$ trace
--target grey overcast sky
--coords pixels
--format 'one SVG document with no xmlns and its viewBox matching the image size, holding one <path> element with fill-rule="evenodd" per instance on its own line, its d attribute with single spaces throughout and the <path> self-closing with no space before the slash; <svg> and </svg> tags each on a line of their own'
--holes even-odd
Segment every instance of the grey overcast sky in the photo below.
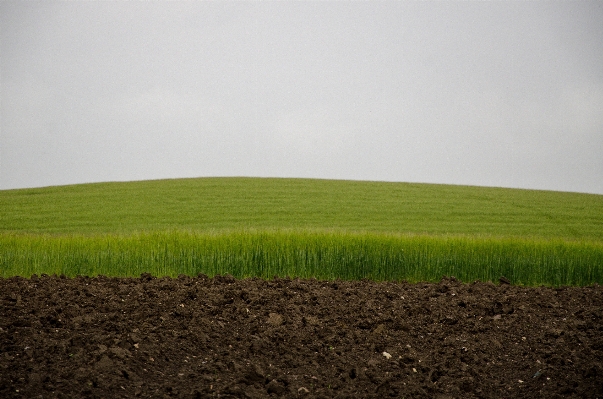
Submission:
<svg viewBox="0 0 603 399">
<path fill-rule="evenodd" d="M 299 177 L 444 183 L 603 193 L 603 2 L 61 2 L 1 1 L 0 6 L 0 96 L 0 189 L 92 182 L 211 176 L 250 176 Z"/>
</svg>

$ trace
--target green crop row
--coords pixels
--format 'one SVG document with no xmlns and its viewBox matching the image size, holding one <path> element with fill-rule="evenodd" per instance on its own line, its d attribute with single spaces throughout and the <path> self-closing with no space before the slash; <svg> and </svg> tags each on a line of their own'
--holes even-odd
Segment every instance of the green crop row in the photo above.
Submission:
<svg viewBox="0 0 603 399">
<path fill-rule="evenodd" d="M 438 281 L 443 276 L 454 276 L 463 281 L 498 281 L 500 276 L 505 276 L 515 284 L 528 285 L 586 285 L 603 282 L 603 243 L 597 242 L 523 239 L 517 238 L 491 238 L 406 235 L 391 235 L 372 233 L 357 234 L 337 232 L 280 231 L 253 231 L 222 233 L 217 235 L 179 231 L 122 235 L 78 235 L 62 236 L 19 234 L 0 234 L 0 277 L 18 276 L 28 277 L 34 274 L 80 275 L 137 276 L 146 272 L 159 276 L 195 275 L 201 272 L 208 275 L 229 274 L 239 278 L 252 277 L 270 278 L 274 276 L 307 278 L 352 280 L 365 278 L 376 280 Z"/>
</svg>

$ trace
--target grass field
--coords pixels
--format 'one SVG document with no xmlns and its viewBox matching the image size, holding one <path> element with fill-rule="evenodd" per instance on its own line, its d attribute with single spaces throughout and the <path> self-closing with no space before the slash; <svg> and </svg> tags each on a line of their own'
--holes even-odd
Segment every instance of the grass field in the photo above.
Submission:
<svg viewBox="0 0 603 399">
<path fill-rule="evenodd" d="M 442 185 L 297 179 L 223 178 L 201 178 L 120 183 L 106 183 L 0 191 L 0 275 L 67 274 L 134 276 L 147 271 L 157 275 L 197 274 L 232 274 L 238 277 L 284 275 L 315 278 L 437 280 L 443 275 L 453 275 L 464 280 L 496 280 L 501 274 L 520 284 L 583 285 L 603 281 L 603 195 Z"/>
</svg>

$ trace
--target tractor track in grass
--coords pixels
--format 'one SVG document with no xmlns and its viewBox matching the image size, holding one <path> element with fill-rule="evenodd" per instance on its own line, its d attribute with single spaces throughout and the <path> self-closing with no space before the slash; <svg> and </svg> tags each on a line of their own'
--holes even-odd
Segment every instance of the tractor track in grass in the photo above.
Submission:
<svg viewBox="0 0 603 399">
<path fill-rule="evenodd" d="M 0 398 L 128 398 L 132 397 L 233 398 L 296 397 L 313 398 L 372 398 L 395 397 L 422 398 L 590 398 L 603 397 L 603 286 L 597 285 L 586 287 L 536 288 L 478 282 L 467 284 L 445 277 L 439 284 L 359 281 L 330 281 L 287 279 L 235 279 L 229 276 L 158 278 L 145 274 L 138 278 L 79 277 L 65 278 L 53 276 L 0 278 Z"/>
</svg>

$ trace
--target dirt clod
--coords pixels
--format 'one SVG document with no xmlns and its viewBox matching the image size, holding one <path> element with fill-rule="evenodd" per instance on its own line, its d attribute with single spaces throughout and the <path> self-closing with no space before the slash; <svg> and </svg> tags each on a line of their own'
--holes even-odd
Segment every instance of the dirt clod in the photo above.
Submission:
<svg viewBox="0 0 603 399">
<path fill-rule="evenodd" d="M 277 313 L 270 313 L 269 316 L 268 320 L 268 324 L 269 324 L 276 327 L 282 325 L 284 321 L 283 322 L 283 317 Z"/>
<path fill-rule="evenodd" d="M 444 279 L 438 284 L 419 284 L 275 279 L 267 281 L 259 279 L 236 280 L 230 276 L 158 278 L 146 274 L 132 279 L 78 277 L 74 279 L 43 275 L 32 279 L 18 278 L 0 279 L 0 398 L 47 397 L 128 398 L 132 397 L 227 398 L 303 397 L 312 398 L 371 398 L 394 397 L 504 398 L 603 397 L 603 288 L 599 285 L 577 288 L 528 288 L 505 284 L 480 283 L 464 284 L 455 279 Z"/>
</svg>

